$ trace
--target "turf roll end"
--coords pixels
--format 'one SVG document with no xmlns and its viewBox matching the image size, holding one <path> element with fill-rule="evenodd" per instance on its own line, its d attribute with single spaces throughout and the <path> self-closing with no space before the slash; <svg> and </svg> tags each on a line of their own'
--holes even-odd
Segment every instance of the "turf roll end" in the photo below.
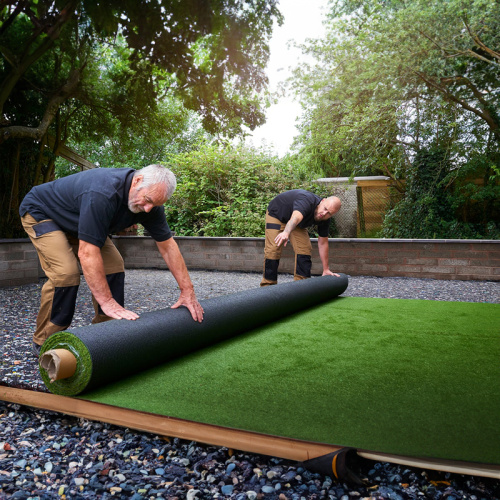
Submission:
<svg viewBox="0 0 500 500">
<path fill-rule="evenodd" d="M 329 476 L 339 481 L 344 481 L 353 484 L 363 485 L 363 481 L 353 473 L 348 466 L 349 462 L 357 458 L 356 449 L 345 447 L 337 451 L 302 462 L 301 465 L 305 468 L 311 471 Z"/>
<path fill-rule="evenodd" d="M 43 345 L 40 354 L 40 361 L 39 370 L 43 381 L 48 389 L 55 394 L 67 396 L 74 396 L 80 394 L 87 387 L 92 375 L 92 362 L 90 354 L 85 344 L 77 337 L 69 332 L 58 332 L 50 337 Z M 50 380 L 53 378 L 47 369 L 42 366 L 42 360 L 47 353 L 56 350 L 66 350 L 76 359 L 76 365 L 73 374 L 69 377 L 56 380 Z"/>
</svg>

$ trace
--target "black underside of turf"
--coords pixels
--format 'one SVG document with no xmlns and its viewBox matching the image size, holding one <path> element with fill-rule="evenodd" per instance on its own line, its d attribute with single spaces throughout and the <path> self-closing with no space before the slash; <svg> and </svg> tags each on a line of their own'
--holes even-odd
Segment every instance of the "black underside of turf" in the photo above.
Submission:
<svg viewBox="0 0 500 500">
<path fill-rule="evenodd" d="M 92 362 L 92 374 L 85 390 L 92 389 L 186 354 L 214 344 L 296 313 L 334 298 L 343 293 L 349 284 L 346 274 L 339 277 L 326 276 L 286 283 L 274 286 L 263 287 L 205 300 L 200 302 L 205 311 L 203 323 L 194 322 L 187 308 L 165 309 L 144 313 L 137 321 L 116 320 L 80 328 L 67 330 L 79 339 L 84 343 L 90 354 Z"/>
</svg>

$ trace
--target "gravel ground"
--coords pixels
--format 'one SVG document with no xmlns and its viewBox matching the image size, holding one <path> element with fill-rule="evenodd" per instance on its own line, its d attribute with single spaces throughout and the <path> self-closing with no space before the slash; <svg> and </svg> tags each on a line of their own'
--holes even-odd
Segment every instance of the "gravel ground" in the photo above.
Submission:
<svg viewBox="0 0 500 500">
<path fill-rule="evenodd" d="M 110 425 L 0 402 L 0 498 L 68 498 L 196 499 L 231 498 L 241 500 L 254 498 L 299 500 L 368 498 L 411 499 L 417 498 L 446 499 L 500 499 L 500 481 L 484 478 L 445 473 L 365 460 L 351 464 L 351 468 L 363 481 L 363 486 L 334 482 L 330 478 L 304 470 L 297 463 L 252 454 L 234 453 L 230 450 L 191 443 L 177 439 L 170 440 L 150 434 L 137 432 Z M 31 354 L 31 337 L 39 303 L 42 280 L 37 284 L 0 289 L 0 384 L 47 392 L 38 374 L 37 361 Z M 457 281 L 399 278 L 350 277 L 348 290 L 342 295 L 350 296 L 500 303 L 500 284 L 493 282 Z M 138 313 L 168 307 L 178 299 L 178 287 L 169 272 L 152 270 L 129 270 L 126 276 L 126 306 Z M 259 286 L 260 275 L 256 273 L 235 273 L 192 271 L 191 275 L 199 300 Z M 73 326 L 81 326 L 91 323 L 93 310 L 87 285 L 81 284 Z M 291 275 L 281 275 L 280 282 L 291 281 Z"/>
</svg>

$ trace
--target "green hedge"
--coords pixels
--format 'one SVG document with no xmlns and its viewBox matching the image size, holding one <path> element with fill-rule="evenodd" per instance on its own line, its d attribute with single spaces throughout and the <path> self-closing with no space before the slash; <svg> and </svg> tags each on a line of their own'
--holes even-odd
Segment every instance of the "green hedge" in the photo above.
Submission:
<svg viewBox="0 0 500 500">
<path fill-rule="evenodd" d="M 321 194 L 321 188 L 312 182 L 320 175 L 296 164 L 288 157 L 281 159 L 263 151 L 242 147 L 235 147 L 207 145 L 198 150 L 169 157 L 168 165 L 177 176 L 178 186 L 173 196 L 166 206 L 167 218 L 170 226 L 177 235 L 188 236 L 207 236 L 260 237 L 264 236 L 264 216 L 270 200 L 282 191 L 300 188 L 307 189 Z"/>
</svg>

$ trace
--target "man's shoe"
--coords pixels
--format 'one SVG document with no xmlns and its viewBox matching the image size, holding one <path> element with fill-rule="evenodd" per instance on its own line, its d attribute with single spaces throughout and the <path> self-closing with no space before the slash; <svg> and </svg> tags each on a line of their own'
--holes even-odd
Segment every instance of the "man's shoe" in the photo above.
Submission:
<svg viewBox="0 0 500 500">
<path fill-rule="evenodd" d="M 37 357 L 39 357 L 41 348 L 43 346 L 36 344 L 34 341 L 32 344 L 32 350 L 33 354 Z"/>
</svg>

